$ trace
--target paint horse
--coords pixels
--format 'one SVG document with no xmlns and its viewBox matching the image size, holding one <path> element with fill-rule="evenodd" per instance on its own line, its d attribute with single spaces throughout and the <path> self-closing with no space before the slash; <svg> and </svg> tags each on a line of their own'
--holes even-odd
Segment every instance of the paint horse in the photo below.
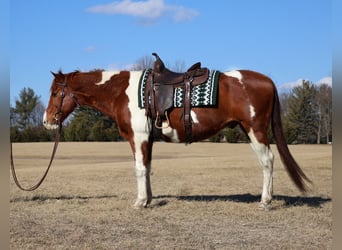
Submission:
<svg viewBox="0 0 342 250">
<path fill-rule="evenodd" d="M 271 205 L 273 189 L 273 167 L 274 157 L 269 144 L 267 132 L 270 124 L 272 125 L 272 130 L 281 159 L 291 179 L 301 192 L 305 192 L 307 188 L 306 182 L 310 181 L 295 161 L 289 150 L 284 137 L 280 113 L 280 103 L 275 85 L 271 79 L 260 73 L 247 70 L 237 70 L 218 74 L 218 101 L 215 107 L 191 107 L 192 134 L 197 142 L 208 138 L 227 126 L 232 128 L 239 125 L 249 138 L 252 149 L 254 150 L 263 169 L 263 186 L 260 205 L 261 209 L 268 209 Z M 83 72 L 77 71 L 65 74 L 60 71 L 56 73 L 52 73 L 54 77 L 50 90 L 51 94 L 49 102 L 44 114 L 43 123 L 47 129 L 57 129 L 68 116 L 79 105 L 91 106 L 110 117 L 116 122 L 121 136 L 129 142 L 134 156 L 137 185 L 137 199 L 134 205 L 138 208 L 146 207 L 152 202 L 152 192 L 150 180 L 153 142 L 152 129 L 154 125 L 150 123 L 150 118 L 146 114 L 145 109 L 138 106 L 138 90 L 143 71 L 99 71 Z M 183 108 L 174 108 L 169 115 L 168 126 L 162 126 L 161 131 L 162 139 L 168 142 L 186 142 L 186 132 L 182 119 Z"/>
</svg>

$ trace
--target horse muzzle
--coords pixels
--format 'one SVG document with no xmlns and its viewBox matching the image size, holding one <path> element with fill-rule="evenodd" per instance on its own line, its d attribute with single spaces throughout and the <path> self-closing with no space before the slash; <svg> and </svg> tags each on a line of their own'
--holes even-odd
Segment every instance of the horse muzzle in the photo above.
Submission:
<svg viewBox="0 0 342 250">
<path fill-rule="evenodd" d="M 43 124 L 45 127 L 45 128 L 50 130 L 59 128 L 58 122 L 59 121 L 54 119 L 53 122 L 49 122 L 47 119 L 46 112 L 44 114 L 43 120 Z"/>
</svg>

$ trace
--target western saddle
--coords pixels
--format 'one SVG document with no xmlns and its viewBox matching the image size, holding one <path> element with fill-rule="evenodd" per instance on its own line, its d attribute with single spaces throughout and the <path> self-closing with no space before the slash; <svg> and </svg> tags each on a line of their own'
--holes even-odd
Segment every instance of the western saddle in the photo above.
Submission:
<svg viewBox="0 0 342 250">
<path fill-rule="evenodd" d="M 167 122 L 167 127 L 171 126 L 170 125 L 168 114 L 173 109 L 174 90 L 176 87 L 180 87 L 184 89 L 183 117 L 187 143 L 191 143 L 193 141 L 192 132 L 192 124 L 190 112 L 191 110 L 191 91 L 192 87 L 203 83 L 207 81 L 209 74 L 208 68 L 201 68 L 201 63 L 197 62 L 185 72 L 179 73 L 174 72 L 165 67 L 164 63 L 156 53 L 152 53 L 156 58 L 152 71 L 147 80 L 145 94 L 145 105 L 146 113 L 152 120 L 153 135 L 156 139 L 161 137 L 161 129 L 164 128 L 162 124 L 163 120 Z"/>
</svg>

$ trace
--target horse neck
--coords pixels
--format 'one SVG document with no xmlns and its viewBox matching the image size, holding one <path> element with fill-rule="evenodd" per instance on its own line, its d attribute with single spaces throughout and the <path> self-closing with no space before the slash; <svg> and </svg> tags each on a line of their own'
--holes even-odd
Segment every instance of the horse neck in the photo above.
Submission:
<svg viewBox="0 0 342 250">
<path fill-rule="evenodd" d="M 103 75 L 102 72 L 94 72 L 94 74 L 84 75 L 85 79 L 82 84 L 78 83 L 79 87 L 75 87 L 75 94 L 77 98 L 80 105 L 84 105 L 89 106 L 95 108 L 106 115 L 113 116 L 113 110 L 120 102 L 119 98 L 121 94 L 125 91 L 128 86 L 129 78 L 129 72 L 122 71 L 120 72 L 112 72 L 117 76 L 110 78 L 106 81 L 102 79 Z M 111 72 L 105 72 L 107 75 Z"/>
</svg>

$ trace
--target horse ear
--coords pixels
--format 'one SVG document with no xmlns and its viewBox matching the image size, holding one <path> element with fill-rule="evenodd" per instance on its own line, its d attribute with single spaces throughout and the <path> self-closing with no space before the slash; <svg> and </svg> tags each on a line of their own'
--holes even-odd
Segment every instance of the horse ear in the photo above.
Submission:
<svg viewBox="0 0 342 250">
<path fill-rule="evenodd" d="M 50 71 L 51 73 L 54 77 L 56 81 L 64 81 L 65 76 L 60 69 L 57 73 L 55 73 L 52 71 Z"/>
</svg>

